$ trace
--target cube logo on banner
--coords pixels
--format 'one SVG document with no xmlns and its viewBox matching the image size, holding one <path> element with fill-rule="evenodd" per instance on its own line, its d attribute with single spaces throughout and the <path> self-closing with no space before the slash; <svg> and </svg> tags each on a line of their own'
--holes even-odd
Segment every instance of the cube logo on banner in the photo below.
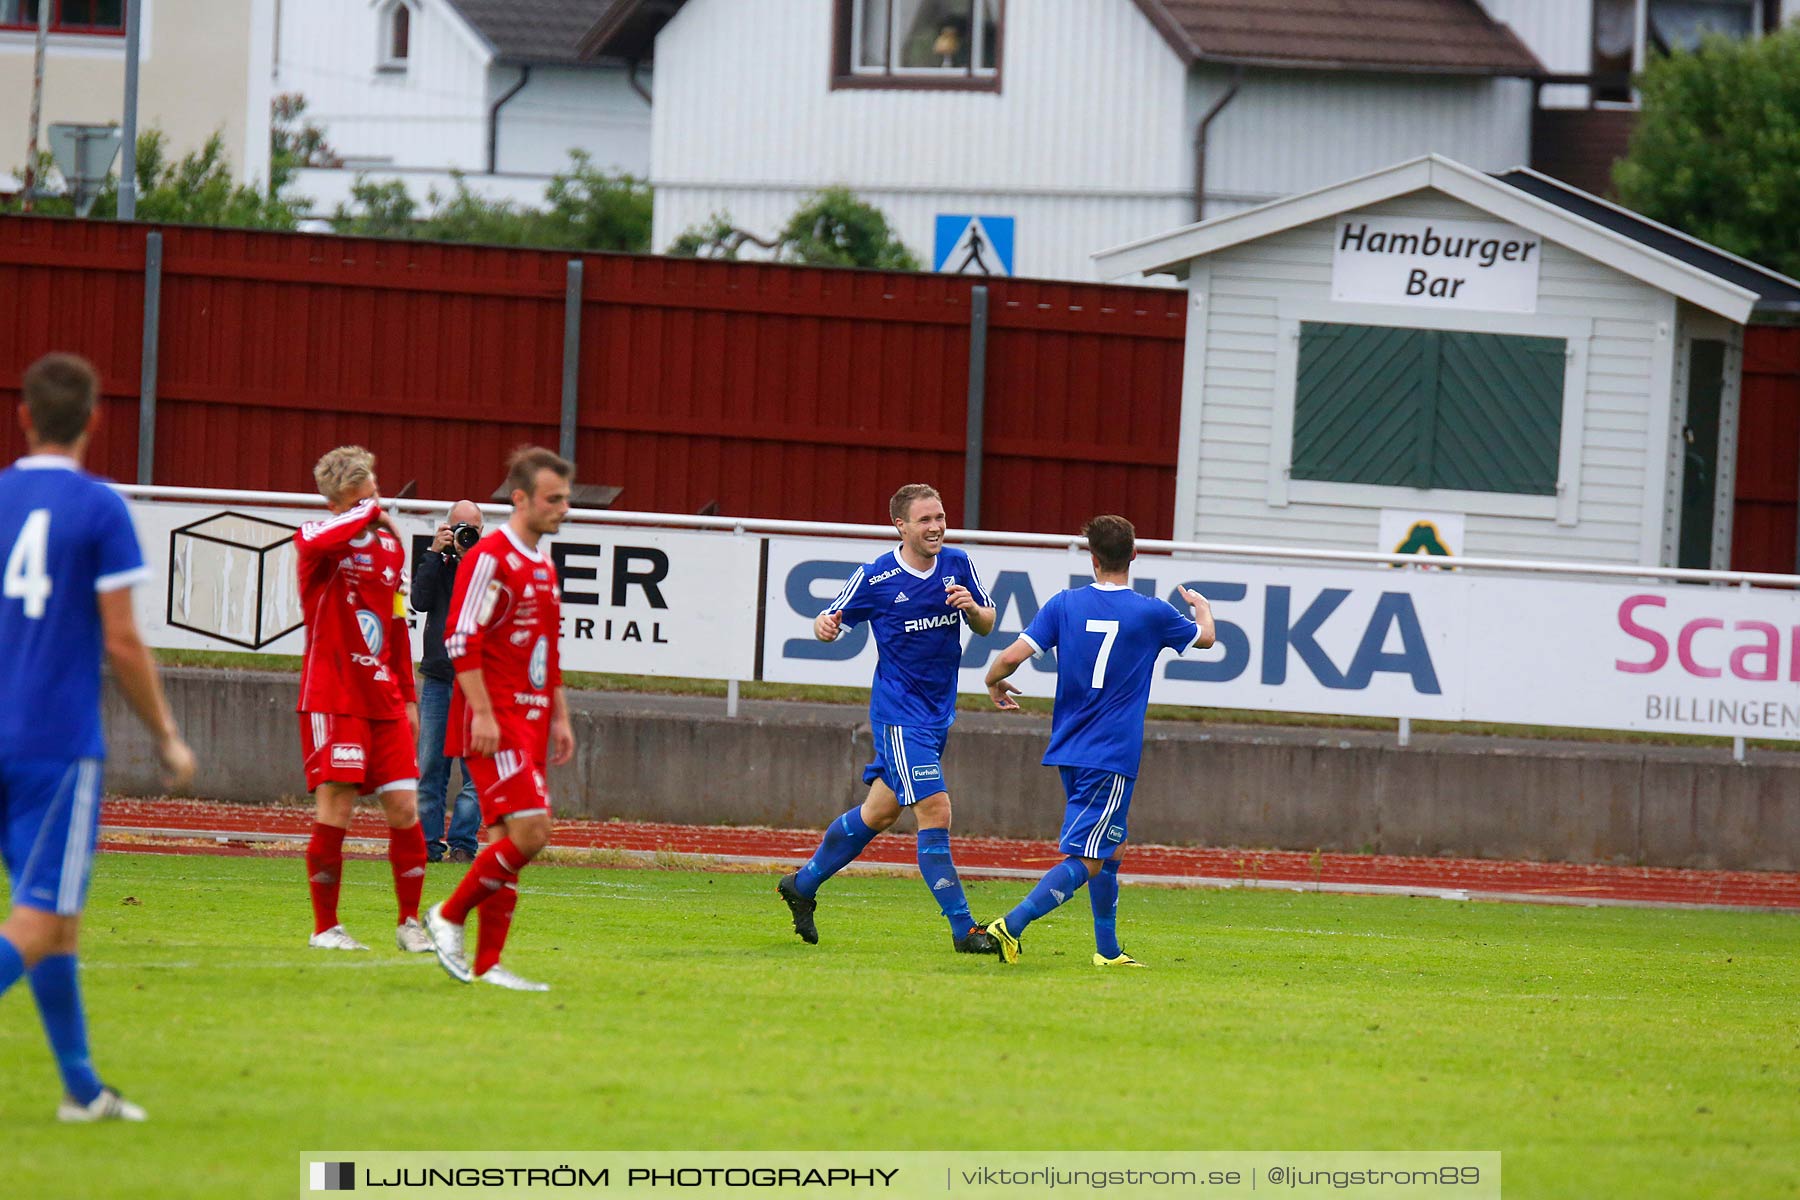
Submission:
<svg viewBox="0 0 1800 1200">
<path fill-rule="evenodd" d="M 938 214 L 935 221 L 933 270 L 946 273 L 1009 276 L 1014 274 L 1015 219 L 1011 217 L 992 215 Z"/>
<path fill-rule="evenodd" d="M 311 1162 L 310 1167 L 310 1191 L 336 1191 L 355 1190 L 355 1164 L 350 1162 Z"/>
</svg>

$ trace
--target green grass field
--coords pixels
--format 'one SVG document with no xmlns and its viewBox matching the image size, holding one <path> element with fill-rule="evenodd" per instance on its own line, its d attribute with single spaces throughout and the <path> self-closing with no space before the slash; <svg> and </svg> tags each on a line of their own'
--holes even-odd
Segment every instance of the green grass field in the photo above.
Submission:
<svg viewBox="0 0 1800 1200">
<path fill-rule="evenodd" d="M 20 1197 L 291 1196 L 297 1152 L 308 1149 L 964 1149 L 999 1129 L 1020 1149 L 1459 1149 L 1503 1151 L 1507 1197 L 1800 1196 L 1800 922 L 1775 914 L 1512 906 L 1292 893 L 1126 888 L 1120 916 L 1125 945 L 1153 969 L 1120 974 L 1092 968 L 1088 905 L 1080 898 L 1028 932 L 1020 966 L 951 954 L 947 931 L 916 880 L 845 876 L 822 893 L 819 947 L 793 938 L 769 875 L 544 867 L 526 873 L 508 964 L 556 987 L 542 996 L 452 984 L 430 959 L 392 951 L 385 862 L 350 863 L 343 917 L 376 951 L 357 956 L 310 951 L 302 870 L 296 860 L 102 855 L 89 900 L 84 979 L 102 1073 L 152 1112 L 148 1126 L 62 1127 L 50 1120 L 59 1088 L 25 987 L 0 1000 L 0 1194 Z M 974 881 L 968 890 L 978 918 L 1010 906 L 1024 884 Z M 434 867 L 426 899 L 445 895 L 456 868 Z"/>
</svg>

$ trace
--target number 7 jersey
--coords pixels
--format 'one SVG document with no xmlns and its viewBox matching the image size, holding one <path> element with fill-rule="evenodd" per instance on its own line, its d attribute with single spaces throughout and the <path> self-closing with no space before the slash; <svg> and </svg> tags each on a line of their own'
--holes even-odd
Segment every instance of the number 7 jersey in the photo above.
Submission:
<svg viewBox="0 0 1800 1200">
<path fill-rule="evenodd" d="M 0 603 L 0 719 L 0 758 L 35 757 L 70 759 L 105 755 L 99 708 L 103 642 L 97 595 L 141 582 L 148 574 L 125 500 L 107 484 L 61 456 L 33 454 L 0 473 L 0 556 L 4 556 Z"/>
<path fill-rule="evenodd" d="M 1089 768 L 1136 778 L 1140 766 L 1145 716 L 1155 663 L 1165 648 L 1183 652 L 1200 636 L 1197 624 L 1165 601 L 1136 592 L 1121 585 L 1096 583 L 1052 596 L 1021 636 L 1040 654 L 1055 648 L 1059 660 L 1051 739 L 1043 761 L 1047 765 Z"/>
</svg>

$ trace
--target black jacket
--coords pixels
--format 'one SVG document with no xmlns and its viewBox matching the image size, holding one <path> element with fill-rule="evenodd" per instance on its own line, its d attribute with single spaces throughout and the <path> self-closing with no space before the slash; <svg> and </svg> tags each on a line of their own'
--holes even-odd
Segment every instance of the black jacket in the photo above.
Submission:
<svg viewBox="0 0 1800 1200">
<path fill-rule="evenodd" d="M 423 658 L 419 669 L 421 674 L 440 681 L 453 682 L 455 673 L 444 646 L 444 626 L 453 595 L 455 575 L 463 557 L 439 553 L 426 549 L 417 555 L 414 566 L 410 604 L 415 611 L 427 614 L 423 637 Z"/>
</svg>

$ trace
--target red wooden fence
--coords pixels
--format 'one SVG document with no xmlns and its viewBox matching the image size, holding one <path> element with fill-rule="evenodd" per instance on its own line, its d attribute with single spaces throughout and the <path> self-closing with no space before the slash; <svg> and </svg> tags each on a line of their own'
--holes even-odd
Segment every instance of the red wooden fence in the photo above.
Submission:
<svg viewBox="0 0 1800 1200">
<path fill-rule="evenodd" d="M 962 514 L 971 287 L 990 286 L 982 524 L 992 528 L 1068 532 L 1097 510 L 1127 513 L 1146 537 L 1171 535 L 1185 313 L 1182 291 L 585 254 L 576 456 L 582 481 L 621 485 L 620 508 L 688 512 L 714 501 L 725 514 L 839 521 L 879 521 L 897 484 L 922 479 L 940 487 L 954 521 Z M 518 442 L 558 443 L 568 253 L 181 227 L 165 227 L 154 480 L 162 484 L 306 490 L 314 457 L 336 443 L 361 442 L 376 452 L 386 489 L 415 478 L 422 496 L 486 496 L 498 481 L 503 454 Z M 22 370 L 43 351 L 71 349 L 96 361 L 109 391 L 92 465 L 119 480 L 135 480 L 146 238 L 153 226 L 5 216 L 0 219 L 0 403 L 16 402 Z M 18 453 L 20 436 L 8 425 L 0 451 Z"/>
</svg>

